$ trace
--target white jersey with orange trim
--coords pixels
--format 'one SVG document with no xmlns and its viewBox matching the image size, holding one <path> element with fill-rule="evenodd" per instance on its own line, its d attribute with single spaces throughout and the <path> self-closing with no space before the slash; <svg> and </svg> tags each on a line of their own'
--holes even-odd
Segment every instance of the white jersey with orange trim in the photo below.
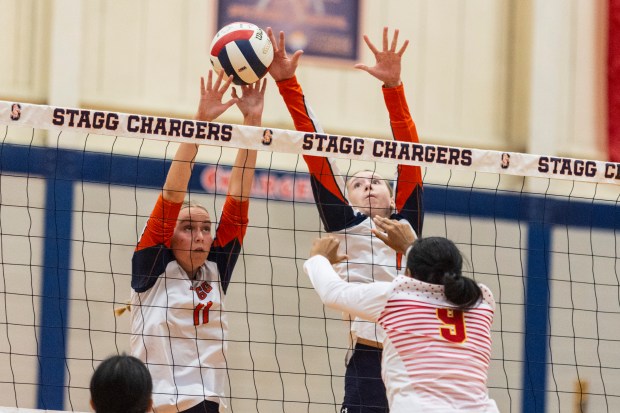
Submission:
<svg viewBox="0 0 620 413">
<path fill-rule="evenodd" d="M 372 219 L 352 206 L 346 197 L 345 182 L 334 161 L 325 157 L 305 155 L 304 159 L 309 169 L 314 198 L 325 230 L 340 241 L 340 253 L 348 255 L 349 259 L 335 267 L 342 278 L 350 282 L 369 283 L 376 281 L 392 281 L 398 274 L 401 256 L 370 232 L 375 227 Z M 399 165 L 397 169 L 394 197 L 395 201 L 395 210 L 390 218 L 396 220 L 404 220 L 410 225 L 417 235 L 421 235 L 423 223 L 423 187 L 421 170 L 419 166 Z M 396 87 L 382 89 L 394 140 L 415 143 L 419 142 L 416 126 L 411 116 L 404 92 L 403 84 Z M 293 77 L 276 83 L 292 117 L 297 130 L 311 132 L 322 132 L 317 120 L 307 102 L 297 79 Z M 352 339 L 361 338 L 381 343 L 386 338 L 380 326 L 355 318 L 351 325 Z"/>
<path fill-rule="evenodd" d="M 131 333 L 131 354 L 145 363 L 153 379 L 153 405 L 155 413 L 166 413 L 186 410 L 207 400 L 226 405 L 225 391 L 227 387 L 226 356 L 228 325 L 223 302 L 241 246 L 247 225 L 248 201 L 240 202 L 231 197 L 227 198 L 209 255 L 194 279 L 190 278 L 174 258 L 170 243 L 181 205 L 164 200 L 160 196 L 132 258 Z"/>
<path fill-rule="evenodd" d="M 381 325 L 386 333 L 383 352 L 382 371 L 391 413 L 412 412 L 440 412 L 499 413 L 496 403 L 489 397 L 486 384 L 491 353 L 491 333 L 495 304 L 492 294 L 486 286 L 479 284 L 484 298 L 472 309 L 465 311 L 458 310 L 446 300 L 443 286 L 426 283 L 406 276 L 400 276 L 391 282 L 376 282 L 372 284 L 347 283 L 339 277 L 327 259 L 322 256 L 314 256 L 305 262 L 304 269 L 325 305 L 341 310 Z"/>
</svg>

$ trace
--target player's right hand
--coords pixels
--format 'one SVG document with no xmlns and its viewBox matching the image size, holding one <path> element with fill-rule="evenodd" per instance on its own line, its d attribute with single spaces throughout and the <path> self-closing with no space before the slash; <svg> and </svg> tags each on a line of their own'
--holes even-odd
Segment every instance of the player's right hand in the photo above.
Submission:
<svg viewBox="0 0 620 413">
<path fill-rule="evenodd" d="M 225 112 L 228 108 L 237 103 L 238 99 L 234 98 L 222 103 L 223 97 L 232 82 L 233 76 L 229 76 L 223 83 L 224 70 L 220 71 L 214 83 L 213 80 L 213 72 L 209 69 L 207 82 L 205 83 L 204 77 L 201 77 L 200 92 L 200 100 L 196 115 L 196 120 L 207 121 L 212 121 Z"/>
<path fill-rule="evenodd" d="M 310 256 L 321 255 L 325 257 L 329 260 L 332 265 L 340 262 L 349 258 L 345 255 L 342 255 L 338 253 L 340 241 L 332 237 L 326 237 L 324 238 L 318 238 L 314 240 L 313 244 L 311 249 Z"/>
</svg>

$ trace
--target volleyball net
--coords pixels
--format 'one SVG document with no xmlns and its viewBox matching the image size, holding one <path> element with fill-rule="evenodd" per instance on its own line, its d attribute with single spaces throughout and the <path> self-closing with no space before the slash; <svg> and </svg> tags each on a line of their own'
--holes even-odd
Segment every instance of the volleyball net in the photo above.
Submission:
<svg viewBox="0 0 620 413">
<path fill-rule="evenodd" d="M 202 145 L 190 184 L 191 197 L 206 206 L 215 222 L 219 221 L 236 147 L 261 150 L 251 199 L 249 227 L 225 302 L 229 320 L 227 365 L 229 412 L 336 412 L 341 402 L 349 331 L 340 313 L 324 308 L 302 270 L 313 239 L 324 233 L 314 202 L 303 155 L 333 156 L 346 176 L 366 168 L 391 177 L 398 163 L 423 167 L 425 220 L 423 236 L 444 236 L 454 240 L 471 263 L 466 274 L 490 287 L 497 301 L 488 387 L 502 412 L 618 411 L 620 407 L 620 360 L 614 351 L 620 340 L 620 279 L 618 273 L 618 207 L 620 165 L 606 162 L 291 131 L 272 128 L 272 144 L 262 144 L 264 128 L 141 115 L 21 104 L 19 118 L 11 120 L 12 102 L 0 102 L 0 366 L 0 405 L 6 408 L 89 411 L 89 379 L 100 361 L 113 354 L 129 353 L 129 318 L 114 313 L 130 299 L 131 255 L 162 186 L 178 142 L 194 142 Z"/>
</svg>

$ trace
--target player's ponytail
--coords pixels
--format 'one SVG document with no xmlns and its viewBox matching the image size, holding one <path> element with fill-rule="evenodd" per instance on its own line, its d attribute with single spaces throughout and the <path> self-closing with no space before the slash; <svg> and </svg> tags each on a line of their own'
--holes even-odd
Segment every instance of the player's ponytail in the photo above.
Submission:
<svg viewBox="0 0 620 413">
<path fill-rule="evenodd" d="M 444 285 L 446 298 L 460 309 L 466 309 L 475 306 L 482 297 L 482 292 L 475 281 L 462 275 L 462 267 L 463 259 L 461 253 L 453 242 L 443 237 L 419 238 L 413 245 L 407 257 L 407 267 L 413 278 L 432 284 Z"/>
<path fill-rule="evenodd" d="M 467 309 L 475 306 L 481 298 L 482 292 L 477 283 L 473 280 L 467 277 L 461 275 L 455 276 L 444 276 L 444 291 L 447 299 L 456 305 L 461 309 Z"/>
</svg>

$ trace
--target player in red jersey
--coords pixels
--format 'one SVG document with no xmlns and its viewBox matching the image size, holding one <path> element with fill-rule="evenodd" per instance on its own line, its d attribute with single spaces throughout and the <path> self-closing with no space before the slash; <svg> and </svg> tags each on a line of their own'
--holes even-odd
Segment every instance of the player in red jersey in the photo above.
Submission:
<svg viewBox="0 0 620 413">
<path fill-rule="evenodd" d="M 372 234 L 374 227 L 372 219 L 376 215 L 405 222 L 418 234 L 422 232 L 423 212 L 422 199 L 423 195 L 421 169 L 415 166 L 399 165 L 394 194 L 384 178 L 372 171 L 360 171 L 344 182 L 334 162 L 328 158 L 313 156 L 304 156 L 310 172 L 314 197 L 324 226 L 327 232 L 341 240 L 342 253 L 350 257 L 347 261 L 338 265 L 337 270 L 341 277 L 353 282 L 368 283 L 393 280 L 398 274 L 401 256 Z M 352 317 L 350 341 L 353 350 L 347 361 L 345 376 L 345 392 L 341 413 L 383 413 L 388 411 L 385 387 L 381 378 L 381 354 L 385 335 L 378 325 Z M 382 92 L 389 113 L 391 130 L 396 141 L 418 142 L 418 135 L 407 104 L 401 77 L 401 58 L 407 47 L 408 40 L 398 47 L 398 29 L 390 42 L 386 27 L 383 32 L 383 44 L 380 50 L 364 35 L 364 40 L 375 56 L 376 64 L 371 67 L 359 63 L 355 66 L 383 82 Z M 277 42 L 272 30 L 268 27 L 267 31 L 274 46 L 274 58 L 270 71 L 293 119 L 297 130 L 309 132 L 322 132 L 294 75 L 303 51 L 297 51 L 289 57 L 285 50 L 285 37 L 282 31 Z"/>
<path fill-rule="evenodd" d="M 221 403 L 225 403 L 226 373 L 226 335 L 228 328 L 223 302 L 247 227 L 249 200 L 256 159 L 256 150 L 239 150 L 232 170 L 226 200 L 214 238 L 211 231 L 212 221 L 206 209 L 200 205 L 183 203 L 198 148 L 196 144 L 184 143 L 179 146 L 167 176 L 163 189 L 134 253 L 132 261 L 132 328 L 131 346 L 132 354 L 146 364 L 153 378 L 153 406 L 156 413 L 179 412 L 217 413 Z M 206 84 L 201 78 L 201 97 L 196 119 L 211 122 L 236 102 L 244 117 L 244 124 L 256 126 L 261 125 L 266 80 L 241 88 L 243 94 L 239 97 L 233 88 L 233 99 L 223 104 L 222 97 L 231 84 L 232 76 L 222 83 L 223 70 L 212 85 L 212 71 Z"/>
<path fill-rule="evenodd" d="M 390 282 L 376 282 L 372 284 L 346 283 L 333 269 L 332 264 L 347 258 L 338 252 L 338 240 L 330 237 L 316 240 L 304 268 L 325 305 L 380 324 L 386 333 L 382 364 L 382 374 L 386 388 L 391 413 L 417 412 L 442 413 L 460 412 L 479 413 L 499 413 L 494 401 L 489 398 L 486 383 L 491 354 L 491 333 L 495 304 L 491 291 L 487 287 L 461 275 L 463 257 L 452 241 L 441 237 L 421 238 L 414 242 L 407 255 L 407 273 Z M 379 229 L 388 234 L 377 234 L 389 244 L 395 246 L 389 239 L 404 235 L 408 242 L 400 242 L 398 249 L 401 253 L 415 237 L 408 226 L 389 220 L 377 218 L 376 222 Z"/>
</svg>

